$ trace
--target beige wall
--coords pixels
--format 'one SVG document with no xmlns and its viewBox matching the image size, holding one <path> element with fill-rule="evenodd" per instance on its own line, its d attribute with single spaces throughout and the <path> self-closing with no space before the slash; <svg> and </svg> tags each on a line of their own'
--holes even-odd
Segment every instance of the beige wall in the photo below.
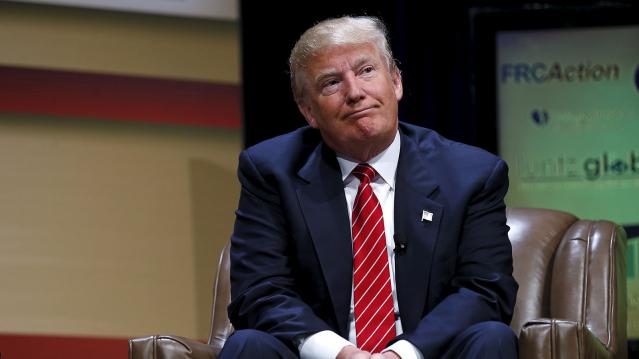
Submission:
<svg viewBox="0 0 639 359">
<path fill-rule="evenodd" d="M 239 45 L 238 24 L 233 22 L 124 13 L 52 6 L 0 2 L 0 64 L 125 74 L 211 81 L 234 84 L 239 83 Z"/>
<path fill-rule="evenodd" d="M 23 333 L 127 337 L 158 333 L 174 334 L 203 339 L 207 338 L 210 315 L 211 283 L 219 251 L 230 235 L 239 191 L 235 173 L 241 142 L 240 130 L 207 129 L 173 125 L 155 125 L 0 113 L 0 287 L 0 333 Z M 212 21 L 20 4 L 0 3 L 0 64 L 234 83 L 239 83 L 237 24 Z"/>
</svg>

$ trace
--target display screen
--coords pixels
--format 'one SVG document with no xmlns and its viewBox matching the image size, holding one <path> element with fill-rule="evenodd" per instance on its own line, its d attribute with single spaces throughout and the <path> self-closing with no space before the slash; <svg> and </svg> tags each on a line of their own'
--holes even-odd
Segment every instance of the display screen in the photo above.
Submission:
<svg viewBox="0 0 639 359">
<path fill-rule="evenodd" d="M 511 184 L 508 201 L 513 204 L 522 204 L 567 210 L 585 218 L 608 218 L 624 224 L 639 224 L 639 26 L 525 31 L 506 31 L 497 33 L 497 111 L 499 138 L 499 154 L 509 163 Z"/>
<path fill-rule="evenodd" d="M 499 153 L 509 164 L 511 185 L 507 199 L 508 206 L 518 206 L 552 208 L 570 212 L 581 218 L 612 220 L 626 227 L 631 237 L 636 236 L 639 219 L 639 25 L 607 26 L 497 31 L 495 35 L 495 73 L 496 107 Z M 639 240 L 633 239 L 628 245 L 628 260 L 629 338 L 639 338 L 639 322 L 630 318 L 639 317 Z"/>
</svg>

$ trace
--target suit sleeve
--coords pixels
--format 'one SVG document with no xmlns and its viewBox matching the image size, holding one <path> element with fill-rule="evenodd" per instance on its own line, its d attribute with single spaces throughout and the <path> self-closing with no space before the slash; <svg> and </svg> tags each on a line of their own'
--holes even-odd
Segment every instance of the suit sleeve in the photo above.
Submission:
<svg viewBox="0 0 639 359">
<path fill-rule="evenodd" d="M 231 240 L 231 302 L 228 309 L 230 320 L 236 329 L 252 328 L 264 331 L 278 338 L 297 353 L 297 340 L 314 333 L 330 329 L 326 323 L 317 317 L 309 306 L 302 301 L 296 292 L 293 272 L 294 268 L 290 254 L 290 240 L 278 190 L 278 182 L 271 176 L 265 176 L 260 172 L 247 151 L 240 155 L 238 174 L 241 185 L 241 191 L 234 230 Z"/>
<path fill-rule="evenodd" d="M 512 276 L 512 252 L 506 222 L 504 198 L 508 187 L 507 166 L 502 160 L 498 160 L 489 176 L 485 177 L 484 183 L 471 195 L 465 211 L 457 251 L 457 257 L 454 274 L 441 300 L 420 322 L 414 332 L 404 334 L 397 339 L 406 339 L 419 348 L 426 358 L 437 358 L 451 341 L 464 330 L 474 324 L 485 321 L 497 321 L 509 323 L 512 316 L 518 285 Z"/>
</svg>

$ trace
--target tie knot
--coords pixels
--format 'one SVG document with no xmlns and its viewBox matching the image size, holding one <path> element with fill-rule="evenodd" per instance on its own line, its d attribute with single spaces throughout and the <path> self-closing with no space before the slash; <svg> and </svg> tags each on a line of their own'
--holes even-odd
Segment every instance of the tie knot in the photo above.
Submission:
<svg viewBox="0 0 639 359">
<path fill-rule="evenodd" d="M 353 169 L 352 174 L 356 177 L 362 182 L 371 182 L 376 176 L 376 172 L 369 164 L 365 163 L 356 166 L 354 170 Z"/>
</svg>

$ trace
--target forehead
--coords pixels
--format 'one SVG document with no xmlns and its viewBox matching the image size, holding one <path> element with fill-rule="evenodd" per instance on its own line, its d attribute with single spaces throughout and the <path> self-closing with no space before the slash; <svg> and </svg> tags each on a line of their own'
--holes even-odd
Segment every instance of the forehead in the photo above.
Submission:
<svg viewBox="0 0 639 359">
<path fill-rule="evenodd" d="M 306 68 L 311 77 L 327 71 L 338 71 L 344 68 L 348 68 L 370 62 L 375 63 L 383 63 L 381 55 L 376 47 L 372 44 L 365 44 L 360 44 L 338 45 L 329 47 L 321 50 L 308 59 Z"/>
</svg>

